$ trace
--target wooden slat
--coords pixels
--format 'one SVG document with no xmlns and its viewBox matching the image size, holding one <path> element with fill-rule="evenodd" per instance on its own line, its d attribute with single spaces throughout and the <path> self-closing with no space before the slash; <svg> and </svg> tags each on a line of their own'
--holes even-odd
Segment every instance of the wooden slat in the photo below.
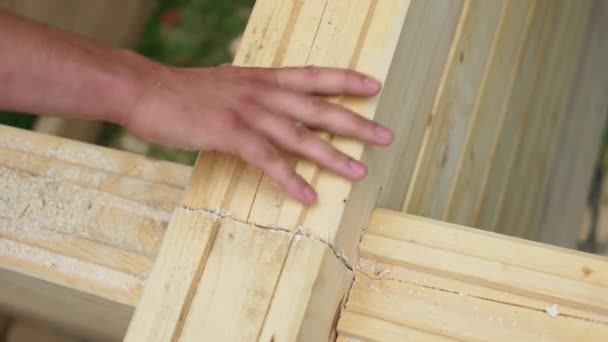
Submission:
<svg viewBox="0 0 608 342">
<path fill-rule="evenodd" d="M 563 248 L 556 247 L 535 242 L 447 223 L 442 223 L 440 228 L 437 221 L 407 214 L 396 215 L 391 211 L 378 209 L 373 214 L 367 231 L 372 234 L 398 240 L 414 242 L 419 245 L 482 259 L 496 261 L 501 263 L 574 280 L 584 281 L 608 288 L 608 262 L 606 258 Z M 513 251 L 513 245 L 517 245 L 517 253 Z"/>
<path fill-rule="evenodd" d="M 380 319 L 355 313 L 346 311 L 341 314 L 338 326 L 339 333 L 344 339 L 348 338 L 382 342 L 411 340 L 409 341 L 455 341 L 452 339 L 439 335 L 429 333 Z"/>
<path fill-rule="evenodd" d="M 0 126 L 0 279 L 0 305 L 19 315 L 31 316 L 92 337 L 105 337 L 117 340 L 123 337 L 145 279 L 150 271 L 161 240 L 173 210 L 178 204 L 189 175 L 189 168 L 180 165 L 155 161 L 131 154 L 107 149 L 23 130 Z"/>
<path fill-rule="evenodd" d="M 466 15 L 463 15 L 458 33 L 453 42 L 451 58 L 447 67 L 445 84 L 437 95 L 432 114 L 430 131 L 426 138 L 419 156 L 419 170 L 412 184 L 412 194 L 405 206 L 405 211 L 435 218 L 443 217 L 449 197 L 450 186 L 459 161 L 469 123 L 473 118 L 476 95 L 484 78 L 484 68 L 479 66 L 485 65 L 491 53 L 498 26 L 504 11 L 504 3 L 499 0 L 469 0 L 465 6 Z"/>
<path fill-rule="evenodd" d="M 424 134 L 424 139 L 410 155 L 408 163 L 415 166 L 413 173 L 396 169 L 402 175 L 400 183 L 407 182 L 407 194 L 401 207 L 404 212 L 528 238 L 552 240 L 539 232 L 541 221 L 578 222 L 582 211 L 581 190 L 564 210 L 552 210 L 550 219 L 544 207 L 558 203 L 556 198 L 568 198 L 563 191 L 564 187 L 585 188 L 592 162 L 603 121 L 595 116 L 575 122 L 567 116 L 572 91 L 576 89 L 576 72 L 583 63 L 581 57 L 588 48 L 585 44 L 593 0 L 575 2 L 542 0 L 526 1 L 482 1 L 470 0 L 465 3 L 452 44 L 449 61 L 442 71 L 442 82 L 426 93 L 436 97 L 425 129 L 417 128 L 418 134 Z M 574 131 L 587 137 L 589 151 L 582 151 L 582 143 L 572 138 Z M 602 62 L 597 61 L 587 67 L 591 70 L 599 70 Z M 575 240 L 570 229 L 569 247 L 574 246 Z M 574 175 L 575 167 L 583 177 L 577 180 Z M 392 209 L 396 207 L 382 203 L 382 207 Z M 568 156 L 561 155 L 564 150 L 571 152 Z M 580 165 L 569 160 L 576 157 Z M 606 97 L 596 95 L 599 102 Z M 584 122 L 596 128 L 586 128 Z M 552 196 L 551 192 L 565 195 Z"/>
<path fill-rule="evenodd" d="M 376 210 L 361 244 L 361 256 L 355 282 L 338 326 L 342 335 L 365 339 L 401 328 L 422 334 L 416 340 L 432 340 L 442 336 L 457 340 L 475 341 L 552 340 L 558 341 L 601 340 L 608 331 L 608 305 L 603 298 L 608 292 L 604 278 L 593 278 L 592 273 L 574 280 L 567 277 L 580 277 L 568 265 L 593 265 L 601 271 L 608 269 L 608 259 L 568 250 L 386 210 Z M 500 264 L 493 272 L 487 273 L 487 266 L 493 263 Z M 361 328 L 352 324 L 354 314 Z M 563 273 L 558 277 L 551 273 Z"/>
<path fill-rule="evenodd" d="M 543 201 L 535 211 L 541 218 L 535 224 L 538 228 L 537 239 L 549 243 L 574 248 L 578 224 L 581 219 L 594 170 L 594 162 L 602 140 L 602 135 L 608 115 L 608 74 L 597 71 L 608 69 L 608 43 L 605 38 L 608 31 L 608 7 L 605 1 L 594 1 L 590 19 L 586 42 L 583 47 L 584 55 L 578 69 L 577 81 L 572 84 L 566 109 L 567 113 L 554 149 L 555 156 L 550 166 L 551 176 L 542 196 Z"/>
<path fill-rule="evenodd" d="M 583 312 L 572 312 L 567 306 L 557 305 L 558 317 L 552 317 L 545 311 L 554 305 L 550 302 L 537 302 L 533 299 L 522 297 L 506 292 L 497 292 L 481 287 L 475 288 L 466 283 L 456 283 L 448 278 L 436 277 L 423 273 L 412 275 L 410 270 L 388 265 L 392 273 L 384 279 L 371 279 L 359 273 L 351 292 L 345 311 L 374 317 L 379 320 L 419 330 L 428 334 L 444 336 L 463 341 L 510 341 L 517 340 L 524 341 L 545 339 L 558 341 L 599 340 L 608 332 L 607 316 L 595 316 L 591 318 Z"/>
<path fill-rule="evenodd" d="M 475 118 L 469 126 L 469 130 L 465 141 L 466 145 L 460 158 L 460 164 L 454 177 L 448 200 L 448 210 L 444 218 L 450 222 L 462 224 L 471 223 L 478 208 L 481 194 L 496 146 L 495 140 L 500 133 L 506 117 L 508 101 L 516 87 L 516 76 L 522 62 L 525 49 L 525 43 L 531 33 L 531 28 L 537 9 L 538 1 L 507 1 L 499 25 L 491 55 L 487 62 L 484 79 L 477 96 L 473 114 Z"/>
<path fill-rule="evenodd" d="M 608 268 L 608 262 L 605 258 L 532 244 L 527 245 L 521 240 L 518 244 L 517 257 L 510 256 L 515 241 L 491 234 L 482 234 L 438 222 L 405 215 L 396 216 L 387 211 L 372 220 L 370 233 L 363 238 L 361 248 L 362 255 L 397 264 L 439 274 L 498 289 L 555 302 L 596 312 L 608 314 L 608 302 L 605 297 L 608 292 L 608 284 L 605 273 Z M 416 229 L 403 234 L 397 227 L 408 227 L 413 225 Z M 431 242 L 429 236 L 447 236 Z M 377 254 L 381 245 L 383 253 Z M 533 262 L 538 259 L 551 261 Z M 379 229 L 386 226 L 393 227 L 389 228 Z"/>
<path fill-rule="evenodd" d="M 528 195 L 533 200 L 524 213 L 528 220 L 522 225 L 526 232 L 518 236 L 530 239 L 538 239 L 541 219 L 544 204 L 548 197 L 547 190 L 555 186 L 550 182 L 554 179 L 552 163 L 562 158 L 562 153 L 559 143 L 563 135 L 563 131 L 568 124 L 566 120 L 569 97 L 575 87 L 577 72 L 584 61 L 582 59 L 586 40 L 589 33 L 588 29 L 594 0 L 582 1 L 571 16 L 576 17 L 569 25 L 570 35 L 568 36 L 569 44 L 563 43 L 561 49 L 570 52 L 565 54 L 561 69 L 560 79 L 556 80 L 561 86 L 555 93 L 548 111 L 554 113 L 547 125 L 553 129 L 544 142 L 547 157 L 544 166 L 537 169 L 538 180 L 537 186 L 528 188 Z M 585 131 L 585 133 L 600 138 L 602 132 L 598 129 Z M 577 183 L 582 189 L 584 179 L 576 181 L 572 179 L 572 183 Z M 568 247 L 574 248 L 576 239 L 572 234 L 571 243 Z M 593 164 L 588 157 L 586 167 L 591 169 Z M 577 206 L 579 215 L 583 212 L 581 206 Z M 595 154 L 590 151 L 584 154 L 588 156 Z M 570 220 L 577 219 L 575 213 Z M 599 119 L 597 123 L 603 122 Z M 544 242 L 550 241 L 540 240 Z"/>
<path fill-rule="evenodd" d="M 11 127 L 0 125 L 0 146 L 5 149 L 19 152 L 29 155 L 45 157 L 52 159 L 56 159 L 69 164 L 74 164 L 114 174 L 124 175 L 124 176 L 167 185 L 182 190 L 187 185 L 192 168 L 185 166 L 160 160 L 156 160 L 134 155 L 134 154 L 75 141 L 51 136 L 44 134 L 35 134 L 31 132 Z"/>
<path fill-rule="evenodd" d="M 540 67 L 546 57 L 546 47 L 551 31 L 545 27 L 550 23 L 553 13 L 553 6 L 555 2 L 538 0 L 536 6 L 528 37 L 525 43 L 523 58 L 517 70 L 513 91 L 508 100 L 504 122 L 496 138 L 490 164 L 486 174 L 483 187 L 473 219 L 468 225 L 494 231 L 497 227 L 497 222 L 504 199 L 504 195 L 509 183 L 509 171 L 516 155 L 516 149 L 527 115 L 527 107 L 531 101 L 537 80 L 540 74 Z"/>
<path fill-rule="evenodd" d="M 409 147 L 402 138 L 389 149 L 365 148 L 359 143 L 325 134 L 323 138 L 354 158 L 361 159 L 370 165 L 370 174 L 366 181 L 354 187 L 347 181 L 307 163 L 298 162 L 295 169 L 311 181 L 319 193 L 319 203 L 310 207 L 304 207 L 284 197 L 257 171 L 232 158 L 215 154 L 201 154 L 181 210 L 173 218 L 161 249 L 159 260 L 151 275 L 127 335 L 127 341 L 144 340 L 250 340 L 258 338 L 265 340 L 325 340 L 333 334 L 333 323 L 352 277 L 350 262 L 356 257 L 356 249 L 363 226 L 384 188 L 402 198 L 405 186 L 389 189 L 387 181 L 396 156 L 404 155 Z M 272 66 L 314 64 L 326 66 L 351 67 L 385 81 L 384 91 L 377 99 L 369 100 L 339 99 L 341 104 L 402 132 L 417 113 L 402 113 L 398 110 L 419 102 L 402 85 L 403 80 L 418 84 L 438 84 L 440 72 L 429 72 L 447 60 L 449 39 L 444 38 L 452 35 L 459 11 L 455 4 L 427 6 L 421 1 L 319 1 L 257 1 L 235 64 L 241 65 Z M 200 236 L 199 248 L 188 253 L 180 253 L 194 238 Z M 437 59 L 419 64 L 412 63 L 438 51 Z M 201 223 L 210 220 L 209 224 L 193 227 L 189 220 L 199 216 Z M 446 47 L 422 43 L 427 41 L 445 42 Z M 185 277 L 169 278 L 177 269 Z M 443 30 L 426 30 L 438 24 Z M 432 98 L 427 97 L 428 102 L 417 106 L 429 106 Z M 439 8 L 456 10 L 432 11 Z"/>
<path fill-rule="evenodd" d="M 496 225 L 497 231 L 507 234 L 523 237 L 529 237 L 534 234 L 534 227 L 531 222 L 530 211 L 534 205 L 534 201 L 540 188 L 545 180 L 545 172 L 550 155 L 551 148 L 550 144 L 552 135 L 557 131 L 562 121 L 562 112 L 555 108 L 560 99 L 562 89 L 565 85 L 564 79 L 574 67 L 575 63 L 567 63 L 570 57 L 580 52 L 573 43 L 581 40 L 578 22 L 588 14 L 590 1 L 574 2 L 558 2 L 554 4 L 555 14 L 552 18 L 552 25 L 547 28 L 552 33 L 546 49 L 546 57 L 539 69 L 539 76 L 533 93 L 532 100 L 526 110 L 527 116 L 508 178 L 508 183 Z"/>
</svg>

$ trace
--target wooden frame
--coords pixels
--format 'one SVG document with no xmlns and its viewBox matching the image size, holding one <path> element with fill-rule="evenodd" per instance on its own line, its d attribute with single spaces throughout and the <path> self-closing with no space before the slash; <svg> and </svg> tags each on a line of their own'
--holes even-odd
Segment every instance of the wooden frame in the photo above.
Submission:
<svg viewBox="0 0 608 342">
<path fill-rule="evenodd" d="M 163 235 L 172 206 L 176 206 L 190 170 L 181 166 L 147 160 L 137 156 L 11 128 L 0 127 L 3 136 L 0 165 L 3 190 L 10 183 L 24 194 L 0 208 L 2 216 L 9 214 L 18 217 L 25 207 L 30 206 L 21 217 L 21 224 L 0 220 L 0 261 L 2 280 L 0 287 L 0 304 L 20 314 L 32 315 L 77 333 L 117 340 L 123 337 L 159 248 L 158 243 L 148 244 L 149 248 L 134 248 L 139 237 L 146 236 L 145 241 L 159 241 Z M 594 338 L 606 333 L 608 322 L 604 302 L 607 289 L 608 259 L 386 210 L 375 210 L 361 243 L 354 284 L 338 321 L 339 340 L 349 338 L 384 341 L 397 340 L 408 336 L 415 340 L 482 339 L 553 339 Z M 69 221 L 70 209 L 55 216 L 36 214 L 40 200 L 31 184 L 55 184 L 54 189 L 66 189 L 91 199 L 90 208 L 99 214 L 85 220 Z M 47 209 L 71 207 L 70 200 L 42 190 Z M 135 220 L 124 213 L 102 209 L 123 207 L 130 202 L 131 214 L 142 218 Z M 108 240 L 116 231 L 116 221 L 123 222 L 124 239 Z M 158 229 L 152 224 L 152 217 L 164 217 Z M 85 157 L 93 151 L 97 153 L 96 164 Z M 559 315 L 553 318 L 548 312 L 556 304 Z M 77 264 L 78 274 L 64 265 Z M 160 179 L 174 180 L 171 189 Z M 94 275 L 100 273 L 112 277 L 113 281 Z M 46 220 L 47 226 L 41 227 L 36 220 Z M 99 182 L 100 174 L 106 175 L 106 182 Z M 130 289 L 127 297 L 124 289 Z"/>
<path fill-rule="evenodd" d="M 584 112 L 589 127 L 605 120 L 597 113 L 608 105 L 602 89 L 608 88 L 608 80 L 592 70 L 605 65 L 608 45 L 602 38 L 608 8 L 601 2 L 560 3 L 541 13 L 549 2 L 455 1 L 283 1 L 259 0 L 235 62 L 241 65 L 272 66 L 313 64 L 355 68 L 385 81 L 384 93 L 372 101 L 334 100 L 402 132 L 391 149 L 367 148 L 339 137 L 323 136 L 335 146 L 370 165 L 370 178 L 354 186 L 312 165 L 294 160 L 295 168 L 320 190 L 320 203 L 307 209 L 283 196 L 264 175 L 233 158 L 212 153 L 202 154 L 193 169 L 1 126 L 0 163 L 5 200 L 0 210 L 0 264 L 4 281 L 0 286 L 0 304 L 97 336 L 120 339 L 136 306 L 125 341 L 255 340 L 274 341 L 347 339 L 394 340 L 409 336 L 414 339 L 514 339 L 593 337 L 607 334 L 606 259 L 397 213 L 374 208 L 399 209 L 416 198 L 420 179 L 433 178 L 424 165 L 436 159 L 429 146 L 441 144 L 437 116 L 453 115 L 445 101 L 449 93 L 475 115 L 470 140 L 489 126 L 480 108 L 495 107 L 458 90 L 457 76 L 478 75 L 467 81 L 490 94 L 498 90 L 503 70 L 492 66 L 510 64 L 497 58 L 499 45 L 514 46 L 512 58 L 527 71 L 539 63 L 532 47 L 572 10 L 576 29 L 568 33 L 573 46 L 586 46 L 583 53 L 557 58 L 558 48 L 548 49 L 552 67 L 580 60 L 585 62 L 550 81 L 561 86 L 538 88 L 551 106 Z M 481 172 L 456 150 L 446 158 L 459 166 L 441 172 Z M 575 80 L 588 98 L 567 100 L 559 96 Z M 466 62 L 466 38 L 484 42 L 481 54 Z M 35 306 L 37 300 L 67 309 L 62 316 Z M 529 165 L 539 176 L 549 163 L 563 163 L 548 156 L 545 163 Z M 483 308 L 490 323 L 478 327 L 475 307 Z M 496 32 L 477 33 L 476 28 L 491 21 Z M 509 88 L 529 78 L 512 73 Z M 507 200 L 513 211 L 538 215 Z M 567 171 L 558 176 L 569 186 L 575 182 Z M 590 133 L 583 146 L 596 145 L 596 133 Z M 579 173 L 586 173 L 592 162 L 583 160 Z M 439 189 L 435 201 L 451 200 Z M 570 135 L 558 137 L 562 145 L 570 141 Z M 551 146 L 548 132 L 545 152 L 551 154 Z M 483 158 L 493 158 L 504 150 L 498 149 Z M 421 86 L 404 88 L 405 80 Z M 584 18 L 592 12 L 589 27 Z M 514 152 L 514 158 L 529 158 Z M 435 310 L 440 319 L 431 319 Z"/>
</svg>

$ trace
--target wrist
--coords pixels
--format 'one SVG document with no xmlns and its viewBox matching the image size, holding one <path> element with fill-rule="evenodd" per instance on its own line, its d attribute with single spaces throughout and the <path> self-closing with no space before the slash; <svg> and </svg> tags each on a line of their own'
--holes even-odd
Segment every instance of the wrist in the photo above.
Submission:
<svg viewBox="0 0 608 342">
<path fill-rule="evenodd" d="M 112 92 L 116 94 L 112 109 L 107 120 L 122 126 L 128 126 L 134 115 L 136 115 L 138 106 L 155 86 L 159 82 L 157 79 L 165 67 L 161 64 L 146 58 L 132 51 L 125 49 L 115 49 L 114 51 L 119 62 L 116 68 L 112 70 L 111 81 Z"/>
</svg>

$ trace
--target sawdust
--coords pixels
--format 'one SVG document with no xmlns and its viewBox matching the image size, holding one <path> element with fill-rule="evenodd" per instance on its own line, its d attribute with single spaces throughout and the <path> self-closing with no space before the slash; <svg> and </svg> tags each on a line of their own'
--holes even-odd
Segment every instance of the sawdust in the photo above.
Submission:
<svg viewBox="0 0 608 342">
<path fill-rule="evenodd" d="M 559 317 L 560 313 L 558 305 L 554 304 L 545 309 L 545 312 L 550 316 L 553 318 Z"/>
<path fill-rule="evenodd" d="M 122 169 L 119 162 L 113 158 L 108 158 L 107 154 L 101 148 L 94 146 L 70 141 L 65 144 L 69 146 L 63 146 L 54 140 L 55 144 L 50 146 L 46 144 L 36 144 L 21 135 L 24 133 L 10 134 L 0 135 L 0 145 L 11 149 L 43 156 L 52 157 L 73 163 L 87 166 L 113 172 L 118 172 Z M 70 146 L 71 145 L 79 145 L 77 146 Z"/>
<path fill-rule="evenodd" d="M 64 180 L 61 176 L 55 177 L 49 175 L 35 176 L 0 166 L 0 220 L 0 231 L 17 233 L 30 239 L 46 239 L 45 232 L 49 231 L 65 233 L 70 236 L 91 240 L 145 255 L 155 255 L 163 232 L 171 217 L 171 213 L 94 189 L 84 188 Z M 76 167 L 65 171 L 74 175 L 79 171 Z"/>
</svg>

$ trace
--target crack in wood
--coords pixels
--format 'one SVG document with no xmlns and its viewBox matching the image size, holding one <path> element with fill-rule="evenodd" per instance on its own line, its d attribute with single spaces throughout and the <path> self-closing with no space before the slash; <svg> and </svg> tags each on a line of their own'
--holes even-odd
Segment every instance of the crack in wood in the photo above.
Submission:
<svg viewBox="0 0 608 342">
<path fill-rule="evenodd" d="M 181 209 L 193 212 L 202 212 L 220 219 L 229 220 L 248 225 L 255 228 L 269 231 L 273 231 L 290 235 L 294 238 L 297 237 L 305 238 L 319 242 L 323 244 L 332 251 L 332 253 L 349 271 L 354 272 L 355 268 L 342 251 L 337 248 L 328 240 L 322 238 L 307 232 L 301 226 L 294 230 L 289 230 L 289 229 L 277 226 L 270 226 L 262 225 L 233 217 L 230 213 L 223 209 L 214 210 L 206 208 L 201 208 L 195 209 L 182 204 Z"/>
<path fill-rule="evenodd" d="M 398 283 L 421 287 L 421 288 L 453 294 L 463 297 L 468 297 L 481 300 L 514 307 L 545 313 L 545 309 L 509 302 L 467 293 L 461 291 L 448 289 L 417 282 L 409 281 L 387 277 L 379 277 L 373 276 L 366 272 L 359 269 L 357 269 L 357 275 L 361 275 L 369 281 L 385 281 Z M 573 319 L 580 320 L 596 324 L 599 324 L 608 326 L 608 322 L 576 315 L 560 313 L 560 316 Z"/>
</svg>

